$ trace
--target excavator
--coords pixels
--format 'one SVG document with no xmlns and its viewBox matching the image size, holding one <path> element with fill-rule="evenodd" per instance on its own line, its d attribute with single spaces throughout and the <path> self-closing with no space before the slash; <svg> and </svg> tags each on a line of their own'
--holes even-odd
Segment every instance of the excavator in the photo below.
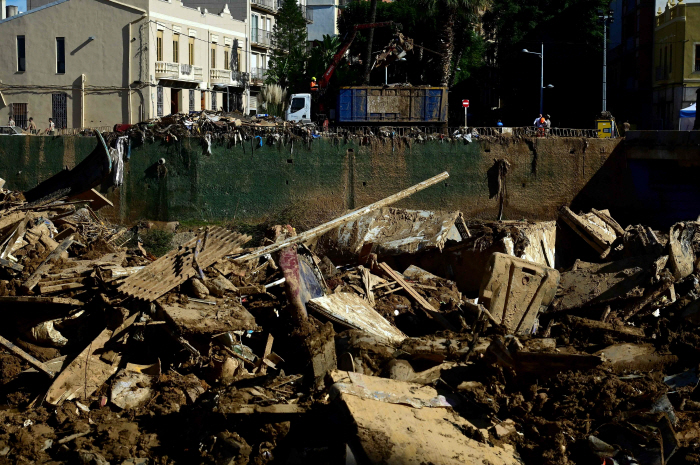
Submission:
<svg viewBox="0 0 700 465">
<path fill-rule="evenodd" d="M 290 102 L 285 113 L 285 121 L 308 123 L 312 122 L 312 107 L 316 110 L 317 115 L 316 119 L 322 124 L 327 124 L 325 100 L 329 100 L 325 95 L 329 85 L 331 78 L 360 30 L 393 26 L 398 29 L 402 26 L 394 21 L 388 21 L 364 24 L 356 24 L 333 58 L 330 64 L 321 77 L 312 93 L 291 94 Z M 407 52 L 413 50 L 413 42 L 397 32 L 396 36 L 392 39 L 390 43 L 379 56 L 374 67 L 386 66 L 392 61 L 402 58 Z"/>
</svg>

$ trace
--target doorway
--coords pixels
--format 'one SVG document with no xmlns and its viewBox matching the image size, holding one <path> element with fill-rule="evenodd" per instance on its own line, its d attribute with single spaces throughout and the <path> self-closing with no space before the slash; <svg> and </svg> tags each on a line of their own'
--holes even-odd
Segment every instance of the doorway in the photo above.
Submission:
<svg viewBox="0 0 700 465">
<path fill-rule="evenodd" d="M 178 113 L 180 110 L 180 89 L 171 89 L 171 113 Z"/>
</svg>

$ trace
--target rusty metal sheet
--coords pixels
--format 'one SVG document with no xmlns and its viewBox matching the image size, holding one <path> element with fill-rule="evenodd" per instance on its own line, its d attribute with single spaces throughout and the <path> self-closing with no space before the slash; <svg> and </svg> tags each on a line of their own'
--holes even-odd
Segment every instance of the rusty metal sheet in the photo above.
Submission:
<svg viewBox="0 0 700 465">
<path fill-rule="evenodd" d="M 307 305 L 308 309 L 316 311 L 333 320 L 350 328 L 361 330 L 395 344 L 400 344 L 407 336 L 389 323 L 386 319 L 369 306 L 368 302 L 355 294 L 347 293 L 338 293 L 310 300 Z"/>
<path fill-rule="evenodd" d="M 195 274 L 195 250 L 199 241 L 200 249 L 197 259 L 199 266 L 203 269 L 209 266 L 228 254 L 234 253 L 244 244 L 250 240 L 250 236 L 228 231 L 219 227 L 211 227 L 207 233 L 202 233 L 177 249 L 170 252 L 136 273 L 127 278 L 118 289 L 121 293 L 146 301 L 153 301 L 184 282 Z"/>
<path fill-rule="evenodd" d="M 374 243 L 373 252 L 379 255 L 390 255 L 411 254 L 430 249 L 442 249 L 448 239 L 460 242 L 468 232 L 460 211 L 438 212 L 400 209 L 394 208 L 382 208 L 351 222 L 345 224 L 327 233 L 319 240 L 321 248 L 336 249 L 340 255 L 357 256 L 365 243 Z"/>
</svg>

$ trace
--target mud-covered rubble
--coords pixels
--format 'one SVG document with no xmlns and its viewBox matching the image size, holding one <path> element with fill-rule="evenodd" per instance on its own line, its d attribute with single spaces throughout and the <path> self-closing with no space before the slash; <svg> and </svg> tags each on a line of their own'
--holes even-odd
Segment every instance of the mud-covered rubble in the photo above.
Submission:
<svg viewBox="0 0 700 465">
<path fill-rule="evenodd" d="M 667 231 L 654 231 L 642 225 L 620 226 L 605 209 L 576 213 L 564 207 L 558 222 L 476 222 L 457 212 L 423 212 L 392 208 L 389 204 L 435 182 L 439 177 L 302 233 L 287 225 L 272 226 L 259 244 L 246 235 L 214 226 L 178 232 L 177 246 L 157 257 L 141 243 L 139 229 L 110 226 L 94 209 L 101 199 L 91 190 L 77 200 L 54 195 L 29 203 L 21 193 L 0 189 L 0 305 L 2 312 L 0 367 L 0 460 L 4 463 L 209 463 L 213 464 L 316 463 L 489 463 L 494 464 L 695 463 L 700 460 L 699 334 L 700 296 L 699 270 L 700 229 L 694 220 L 674 225 Z M 148 225 L 173 230 L 177 224 Z"/>
</svg>

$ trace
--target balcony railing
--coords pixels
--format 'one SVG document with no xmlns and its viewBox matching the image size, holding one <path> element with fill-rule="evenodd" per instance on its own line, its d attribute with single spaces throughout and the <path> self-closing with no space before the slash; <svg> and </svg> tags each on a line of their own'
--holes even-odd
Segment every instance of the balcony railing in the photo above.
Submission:
<svg viewBox="0 0 700 465">
<path fill-rule="evenodd" d="M 229 84 L 231 81 L 231 73 L 229 70 L 221 69 L 210 69 L 210 82 L 214 84 Z"/>
<path fill-rule="evenodd" d="M 252 67 L 251 70 L 251 81 L 255 82 L 259 82 L 261 83 L 264 81 L 265 77 L 267 71 L 266 68 L 260 68 Z"/>
<path fill-rule="evenodd" d="M 271 11 L 275 11 L 278 7 L 278 2 L 275 0 L 251 0 L 251 5 Z"/>
<path fill-rule="evenodd" d="M 261 46 L 270 47 L 271 45 L 271 32 L 263 29 L 255 28 L 251 28 L 251 42 Z"/>
<path fill-rule="evenodd" d="M 177 79 L 179 76 L 179 67 L 177 63 L 166 62 L 160 61 L 155 62 L 155 78 L 168 78 Z"/>
</svg>

